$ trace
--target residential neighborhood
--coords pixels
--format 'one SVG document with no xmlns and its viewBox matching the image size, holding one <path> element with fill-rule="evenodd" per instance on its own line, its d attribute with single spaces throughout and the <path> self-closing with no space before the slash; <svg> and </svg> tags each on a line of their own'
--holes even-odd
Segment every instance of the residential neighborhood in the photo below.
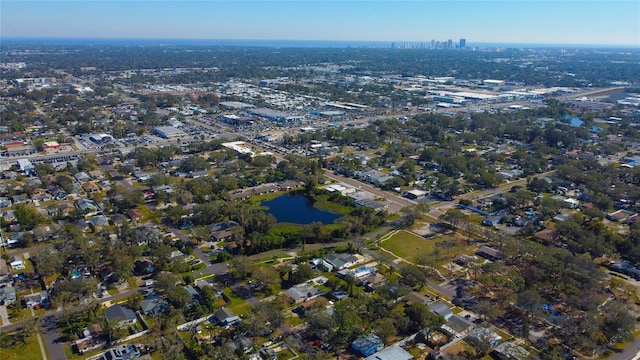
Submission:
<svg viewBox="0 0 640 360">
<path fill-rule="evenodd" d="M 62 48 L 43 46 L 35 50 L 3 45 L 0 87 L 0 178 L 0 355 L 31 353 L 26 359 L 326 359 L 623 359 L 624 350 L 638 346 L 640 255 L 640 197 L 638 79 L 638 52 L 569 50 L 438 49 L 308 49 L 304 57 L 295 49 L 280 49 L 291 61 L 262 48 L 154 47 L 144 48 L 71 46 L 74 56 Z M 437 74 L 419 65 L 426 55 L 439 66 Z M 583 59 L 614 70 L 604 73 L 585 68 Z M 249 55 L 254 61 L 239 67 L 236 57 Z"/>
</svg>

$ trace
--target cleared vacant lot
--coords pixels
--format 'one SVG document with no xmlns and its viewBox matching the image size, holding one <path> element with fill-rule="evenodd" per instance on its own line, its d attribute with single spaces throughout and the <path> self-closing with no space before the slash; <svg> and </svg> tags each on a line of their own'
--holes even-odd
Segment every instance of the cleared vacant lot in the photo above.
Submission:
<svg viewBox="0 0 640 360">
<path fill-rule="evenodd" d="M 454 260 L 458 256 L 462 254 L 472 255 L 477 246 L 473 245 L 468 245 L 465 239 L 461 236 L 457 234 L 450 234 L 442 235 L 427 239 L 403 230 L 398 232 L 382 242 L 380 246 L 386 250 L 391 252 L 399 257 L 414 263 L 423 264 L 439 267 Z"/>
</svg>

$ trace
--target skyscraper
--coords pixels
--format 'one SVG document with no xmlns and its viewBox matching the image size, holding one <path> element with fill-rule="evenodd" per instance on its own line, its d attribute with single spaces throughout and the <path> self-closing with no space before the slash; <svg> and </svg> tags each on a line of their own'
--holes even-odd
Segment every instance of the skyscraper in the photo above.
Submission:
<svg viewBox="0 0 640 360">
<path fill-rule="evenodd" d="M 466 47 L 466 39 L 462 38 L 461 38 L 459 42 L 459 48 L 461 49 Z"/>
<path fill-rule="evenodd" d="M 450 38 L 447 42 L 447 49 L 452 49 L 453 47 L 453 43 L 451 39 Z"/>
</svg>

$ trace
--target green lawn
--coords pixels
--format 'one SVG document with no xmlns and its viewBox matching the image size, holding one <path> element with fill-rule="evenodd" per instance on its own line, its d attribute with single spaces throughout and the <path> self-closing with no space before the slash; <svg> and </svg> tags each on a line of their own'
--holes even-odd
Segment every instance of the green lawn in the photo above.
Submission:
<svg viewBox="0 0 640 360">
<path fill-rule="evenodd" d="M 468 245 L 464 237 L 458 234 L 446 234 L 437 236 L 427 240 L 420 236 L 404 231 L 400 231 L 388 239 L 382 242 L 380 246 L 385 249 L 391 252 L 397 256 L 414 263 L 426 262 L 429 266 L 437 268 L 443 273 L 442 265 L 446 264 L 456 259 L 459 255 L 463 254 L 472 255 L 476 249 L 476 245 Z"/>
<path fill-rule="evenodd" d="M 416 253 L 432 253 L 435 242 L 432 240 L 427 240 L 420 236 L 415 235 L 405 231 L 400 231 L 388 239 L 381 243 L 381 247 L 391 252 L 397 256 L 413 262 L 416 260 Z"/>
<path fill-rule="evenodd" d="M 41 352 L 37 340 L 35 336 L 31 336 L 25 339 L 25 344 L 19 343 L 7 348 L 0 348 L 0 359 L 7 360 L 38 360 L 42 359 Z"/>
<path fill-rule="evenodd" d="M 230 309 L 236 313 L 236 315 L 241 315 L 249 312 L 251 308 L 251 305 L 241 298 L 234 293 L 232 289 L 228 288 L 224 288 L 223 293 L 225 298 L 230 302 L 225 306 Z"/>
<path fill-rule="evenodd" d="M 475 352 L 474 348 L 463 340 L 462 340 L 448 347 L 444 351 L 447 355 L 452 356 L 453 356 L 466 350 L 468 350 L 472 352 L 472 353 L 476 353 Z"/>
<path fill-rule="evenodd" d="M 297 358 L 298 356 L 288 349 L 285 349 L 277 354 L 277 359 L 280 360 L 285 360 Z"/>
<path fill-rule="evenodd" d="M 301 317 L 295 316 L 285 317 L 285 324 L 290 327 L 294 327 L 300 325 L 305 322 L 300 318 Z"/>
</svg>

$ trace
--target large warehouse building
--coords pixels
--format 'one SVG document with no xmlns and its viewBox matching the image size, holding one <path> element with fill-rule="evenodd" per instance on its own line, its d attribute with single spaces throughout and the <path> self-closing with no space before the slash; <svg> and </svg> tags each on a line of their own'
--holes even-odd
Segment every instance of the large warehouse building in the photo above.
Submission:
<svg viewBox="0 0 640 360">
<path fill-rule="evenodd" d="M 161 127 L 156 127 L 152 129 L 151 133 L 156 135 L 162 138 L 169 139 L 173 139 L 185 136 L 185 133 L 181 130 L 171 126 L 159 126 Z"/>
<path fill-rule="evenodd" d="M 279 111 L 266 108 L 258 108 L 256 109 L 248 109 L 247 112 L 253 115 L 259 116 L 265 118 L 275 121 L 282 122 L 286 122 L 299 121 L 303 119 L 303 116 L 293 115 Z"/>
</svg>

